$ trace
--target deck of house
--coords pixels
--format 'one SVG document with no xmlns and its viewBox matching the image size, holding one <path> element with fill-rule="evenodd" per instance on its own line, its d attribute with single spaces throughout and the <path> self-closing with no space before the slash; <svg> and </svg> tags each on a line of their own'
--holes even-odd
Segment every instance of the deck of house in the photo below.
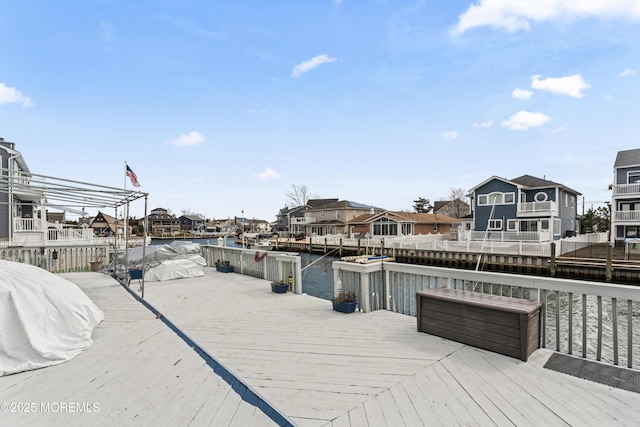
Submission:
<svg viewBox="0 0 640 427">
<path fill-rule="evenodd" d="M 0 414 L 0 425 L 213 425 L 264 426 L 290 423 L 301 426 L 566 425 L 638 425 L 640 418 L 640 394 L 580 379 L 543 368 L 552 351 L 539 349 L 525 362 L 416 331 L 416 318 L 387 311 L 345 314 L 333 311 L 329 301 L 303 295 L 273 293 L 268 281 L 232 273 L 227 275 L 205 267 L 205 277 L 146 283 L 145 301 L 162 314 L 154 314 L 111 277 L 95 273 L 70 273 L 63 276 L 79 285 L 105 313 L 106 319 L 94 332 L 94 346 L 70 361 L 48 368 L 0 377 L 0 402 L 36 404 L 36 412 Z M 52 410 L 64 403 L 98 404 L 99 411 Z M 216 362 L 207 361 L 193 347 L 202 347 Z M 188 343 L 165 322 L 169 321 L 192 342 Z"/>
</svg>

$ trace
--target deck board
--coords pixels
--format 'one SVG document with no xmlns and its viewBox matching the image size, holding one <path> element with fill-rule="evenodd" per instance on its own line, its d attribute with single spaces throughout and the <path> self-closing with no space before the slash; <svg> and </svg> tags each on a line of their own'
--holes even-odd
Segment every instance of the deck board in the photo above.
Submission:
<svg viewBox="0 0 640 427">
<path fill-rule="evenodd" d="M 559 416 L 551 405 L 548 388 L 556 388 L 558 396 L 563 395 L 563 376 L 542 368 L 540 363 L 527 364 L 516 359 L 485 351 L 416 331 L 416 318 L 386 311 L 345 315 L 331 310 L 331 302 L 303 295 L 272 293 L 268 282 L 235 274 L 207 272 L 209 280 L 187 279 L 181 283 L 150 283 L 145 291 L 147 300 L 177 324 L 191 337 L 263 395 L 279 409 L 301 426 L 315 426 L 319 422 L 334 425 L 415 425 L 418 419 L 424 425 L 470 424 L 475 425 L 536 424 L 541 421 L 551 424 L 584 422 L 584 412 L 578 407 L 564 409 L 571 414 Z M 605 411 L 625 410 L 626 405 L 615 398 L 588 398 L 603 415 L 589 413 L 590 420 L 612 421 Z M 575 395 L 602 393 L 583 384 L 583 388 L 574 390 Z M 551 354 L 548 350 L 537 350 L 530 358 L 543 360 Z M 640 403 L 639 396 L 620 391 L 631 401 Z M 545 387 L 522 387 L 520 383 L 545 383 Z M 632 415 L 617 418 L 627 421 L 639 413 L 632 408 Z M 207 297 L 207 293 L 215 293 L 218 297 Z"/>
<path fill-rule="evenodd" d="M 206 405 L 210 397 L 220 393 L 238 396 L 229 384 L 213 371 L 200 356 L 111 277 L 96 273 L 70 273 L 62 276 L 76 283 L 105 312 L 105 320 L 94 329 L 92 346 L 68 362 L 46 368 L 0 377 L 0 402 L 33 402 L 37 404 L 76 403 L 98 403 L 100 412 L 86 413 L 39 410 L 35 413 L 3 413 L 0 419 L 0 426 L 44 425 L 63 426 L 90 425 L 94 426 L 131 425 L 187 425 L 201 413 L 213 418 L 223 406 L 225 419 L 230 420 L 236 414 L 243 414 L 242 421 L 259 426 L 272 426 L 278 424 L 256 410 L 256 406 L 238 398 L 216 403 L 215 409 Z"/>
<path fill-rule="evenodd" d="M 635 425 L 640 417 L 640 395 L 555 372 L 543 367 L 551 352 L 543 349 L 536 350 L 526 362 L 416 331 L 416 318 L 386 311 L 345 314 L 332 311 L 330 302 L 305 295 L 274 294 L 267 281 L 237 274 L 225 274 L 206 268 L 204 277 L 146 283 L 145 300 L 285 416 L 301 427 L 498 425 Z M 101 412 L 92 414 L 3 414 L 0 425 L 193 425 L 218 425 L 267 426 L 276 424 L 238 384 L 221 377 L 181 339 L 111 278 L 94 272 L 63 275 L 76 283 L 102 308 L 108 318 L 94 330 L 94 346 L 67 363 L 48 368 L 0 378 L 0 401 L 30 401 L 73 400 L 101 402 Z"/>
</svg>

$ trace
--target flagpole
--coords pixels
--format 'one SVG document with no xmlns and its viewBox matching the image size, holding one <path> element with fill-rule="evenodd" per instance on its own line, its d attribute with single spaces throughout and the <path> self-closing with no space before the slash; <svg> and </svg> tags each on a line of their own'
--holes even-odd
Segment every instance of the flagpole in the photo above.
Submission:
<svg viewBox="0 0 640 427">
<path fill-rule="evenodd" d="M 125 253 L 125 268 L 128 275 L 128 201 L 124 206 L 123 210 L 125 211 L 124 218 L 124 231 Z M 124 184 L 125 191 L 127 186 L 126 180 L 127 182 L 127 161 L 124 162 L 125 167 Z"/>
</svg>

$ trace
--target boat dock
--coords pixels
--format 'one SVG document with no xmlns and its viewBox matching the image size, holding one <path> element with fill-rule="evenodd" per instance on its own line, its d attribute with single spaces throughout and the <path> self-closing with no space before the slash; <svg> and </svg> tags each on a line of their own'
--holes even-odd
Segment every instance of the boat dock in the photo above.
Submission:
<svg viewBox="0 0 640 427">
<path fill-rule="evenodd" d="M 203 277 L 145 283 L 145 304 L 129 291 L 138 291 L 135 281 L 128 290 L 111 277 L 98 273 L 70 273 L 62 275 L 82 288 L 105 313 L 106 320 L 94 330 L 94 345 L 72 360 L 59 365 L 0 378 L 1 425 L 46 425 L 50 426 L 101 425 L 253 425 L 343 426 L 558 425 L 638 425 L 640 418 L 640 394 L 571 376 L 543 367 L 554 352 L 538 348 L 526 362 L 416 331 L 416 318 L 384 310 L 344 314 L 333 311 L 329 301 L 305 295 L 272 293 L 269 281 L 207 268 Z"/>
</svg>

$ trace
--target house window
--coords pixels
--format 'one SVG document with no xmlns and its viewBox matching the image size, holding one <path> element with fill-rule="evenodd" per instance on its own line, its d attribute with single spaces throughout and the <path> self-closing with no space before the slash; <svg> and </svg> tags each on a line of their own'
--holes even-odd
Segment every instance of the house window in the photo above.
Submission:
<svg viewBox="0 0 640 427">
<path fill-rule="evenodd" d="M 373 235 L 390 236 L 397 236 L 398 224 L 389 220 L 388 218 L 382 218 L 373 224 Z"/>
<path fill-rule="evenodd" d="M 574 208 L 575 206 L 575 197 L 573 196 L 571 196 L 570 200 L 570 204 L 571 208 Z"/>
<path fill-rule="evenodd" d="M 520 231 L 523 232 L 537 232 L 538 230 L 538 221 L 536 220 L 530 220 L 524 221 L 526 220 L 521 220 L 520 223 Z"/>
<path fill-rule="evenodd" d="M 489 230 L 502 230 L 502 219 L 492 219 L 490 220 L 489 221 Z"/>
<path fill-rule="evenodd" d="M 503 204 L 503 199 L 504 201 L 503 194 L 501 193 L 492 193 L 488 195 L 488 203 L 492 205 L 495 204 Z"/>
<path fill-rule="evenodd" d="M 494 192 L 487 195 L 478 195 L 478 206 L 488 205 L 492 205 L 513 204 L 515 200 L 515 192 L 508 193 Z"/>
<path fill-rule="evenodd" d="M 335 218 L 338 219 L 340 218 L 340 212 L 341 211 L 337 210 L 335 212 Z"/>
<path fill-rule="evenodd" d="M 541 221 L 541 230 L 544 231 L 549 231 L 549 221 L 548 219 L 544 219 L 542 220 Z"/>
<path fill-rule="evenodd" d="M 632 171 L 628 172 L 628 183 L 631 184 L 640 183 L 640 171 Z"/>
<path fill-rule="evenodd" d="M 321 211 L 320 214 L 321 217 L 324 217 L 325 216 L 325 212 L 323 211 Z"/>
<path fill-rule="evenodd" d="M 434 226 L 433 230 L 437 232 L 439 229 L 439 224 L 435 223 L 437 224 L 434 224 Z"/>
<path fill-rule="evenodd" d="M 517 229 L 517 220 L 513 219 L 508 219 L 507 222 L 507 231 L 516 231 Z"/>
<path fill-rule="evenodd" d="M 402 234 L 405 235 L 412 235 L 413 233 L 413 228 L 411 223 L 403 223 L 402 225 L 401 223 Z"/>
<path fill-rule="evenodd" d="M 565 193 L 565 207 L 569 207 L 569 194 Z"/>
<path fill-rule="evenodd" d="M 554 235 L 558 235 L 560 234 L 561 226 L 561 220 L 559 219 L 554 219 L 554 227 L 553 231 Z"/>
<path fill-rule="evenodd" d="M 543 192 L 539 192 L 535 194 L 534 199 L 537 202 L 543 202 L 547 201 L 547 194 Z"/>
</svg>

